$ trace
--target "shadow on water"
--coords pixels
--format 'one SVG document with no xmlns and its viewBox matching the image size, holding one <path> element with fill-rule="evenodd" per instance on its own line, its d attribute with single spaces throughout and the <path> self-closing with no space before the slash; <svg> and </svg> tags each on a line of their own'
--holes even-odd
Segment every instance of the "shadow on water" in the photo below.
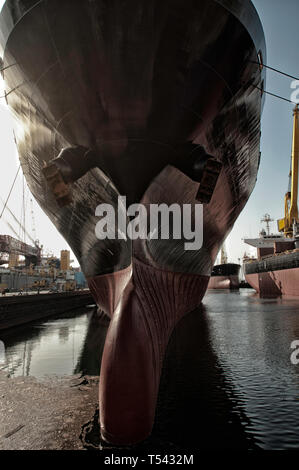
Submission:
<svg viewBox="0 0 299 470">
<path fill-rule="evenodd" d="M 214 353 L 210 339 L 208 319 L 206 310 L 203 306 L 185 317 L 173 332 L 166 354 L 161 380 L 154 428 L 151 437 L 144 443 L 133 449 L 138 450 L 177 448 L 192 451 L 206 449 L 254 449 L 259 447 L 253 437 L 246 433 L 246 427 L 249 422 L 235 396 L 231 384 L 227 381 Z M 100 361 L 96 353 L 99 349 L 99 343 L 103 347 L 107 325 L 103 325 L 103 321 L 94 314 L 90 321 L 85 343 L 80 360 L 76 368 L 77 372 L 82 371 L 86 374 L 94 375 L 95 371 L 99 371 Z M 86 448 L 96 449 L 100 446 L 99 438 L 98 411 L 97 409 L 94 418 L 83 427 L 82 440 Z"/>
<path fill-rule="evenodd" d="M 211 343 L 208 318 L 205 307 L 201 306 L 200 308 L 188 315 L 182 320 L 173 333 L 166 355 L 161 381 L 154 434 L 158 434 L 169 439 L 173 442 L 191 449 L 252 449 L 257 447 L 252 437 L 246 434 L 245 428 L 249 421 L 237 399 L 234 395 L 233 387 L 226 378 L 223 370 L 220 366 Z"/>
<path fill-rule="evenodd" d="M 105 315 L 100 313 L 95 309 L 89 320 L 86 336 L 74 373 L 77 374 L 96 376 L 100 374 L 101 360 L 105 342 L 105 340 L 109 325 L 109 318 Z"/>
</svg>

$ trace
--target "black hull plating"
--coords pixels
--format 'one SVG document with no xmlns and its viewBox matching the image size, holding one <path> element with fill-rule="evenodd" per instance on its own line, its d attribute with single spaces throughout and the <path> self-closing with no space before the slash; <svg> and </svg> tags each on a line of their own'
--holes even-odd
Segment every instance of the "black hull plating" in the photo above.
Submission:
<svg viewBox="0 0 299 470">
<path fill-rule="evenodd" d="M 227 276 L 234 275 L 239 276 L 239 274 L 241 266 L 238 264 L 231 263 L 227 263 L 225 264 L 215 265 L 212 271 L 211 275 L 212 277 L 221 276 Z"/>
<path fill-rule="evenodd" d="M 264 78 L 259 66 L 249 61 L 256 61 L 259 51 L 265 59 L 263 32 L 251 2 L 223 1 L 206 0 L 198 1 L 122 1 L 118 0 L 86 2 L 70 0 L 33 1 L 6 1 L 1 17 L 2 44 L 4 48 L 4 66 L 16 64 L 4 71 L 8 103 L 21 121 L 22 130 L 17 129 L 16 134 L 22 167 L 32 193 L 71 246 L 88 277 L 128 267 L 131 261 L 131 245 L 126 243 L 99 243 L 94 234 L 96 219 L 94 215 L 95 207 L 101 202 L 116 202 L 117 194 L 126 195 L 129 203 L 139 201 L 151 182 L 167 164 L 184 170 L 196 157 L 199 145 L 224 164 L 211 202 L 204 207 L 204 247 L 197 253 L 182 253 L 182 247 L 170 247 L 165 258 L 165 244 L 148 251 L 154 262 L 164 269 L 209 275 L 219 248 L 246 202 L 255 184 L 259 161 L 261 94 L 254 86 L 260 87 Z M 97 152 L 97 168 L 90 171 L 73 184 L 74 202 L 67 207 L 59 209 L 42 173 L 43 164 L 58 156 L 62 148 L 79 144 Z"/>
</svg>

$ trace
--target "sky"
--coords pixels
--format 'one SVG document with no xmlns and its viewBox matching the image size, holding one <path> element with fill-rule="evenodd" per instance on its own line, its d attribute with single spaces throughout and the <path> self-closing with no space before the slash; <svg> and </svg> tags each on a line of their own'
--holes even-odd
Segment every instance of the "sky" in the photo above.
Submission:
<svg viewBox="0 0 299 470">
<path fill-rule="evenodd" d="M 249 253 L 255 254 L 255 249 L 251 249 L 241 241 L 244 237 L 257 237 L 263 225 L 260 222 L 264 214 L 269 213 L 275 221 L 271 225 L 272 232 L 277 232 L 277 225 L 276 221 L 284 216 L 284 196 L 288 188 L 288 181 L 292 144 L 293 115 L 292 115 L 293 105 L 267 95 L 262 116 L 261 162 L 256 186 L 245 208 L 239 217 L 226 243 L 227 250 L 229 259 L 236 261 L 244 255 L 245 250 Z M 267 65 L 299 78 L 299 30 L 298 26 L 299 0 L 253 0 L 254 5 L 258 12 L 264 29 L 267 51 Z M 290 99 L 290 95 L 294 90 L 290 88 L 292 80 L 274 72 L 267 70 L 267 77 L 266 90 Z"/>
<path fill-rule="evenodd" d="M 252 249 L 243 243 L 242 239 L 248 237 L 257 237 L 262 227 L 260 221 L 265 213 L 269 213 L 274 220 L 271 227 L 272 231 L 276 233 L 276 220 L 284 216 L 284 196 L 288 186 L 288 176 L 290 163 L 292 136 L 292 111 L 293 105 L 266 95 L 262 119 L 261 162 L 256 186 L 245 208 L 239 217 L 233 229 L 226 242 L 226 248 L 229 261 L 237 262 L 242 259 L 245 252 L 253 254 Z M 298 21 L 299 13 L 299 0 L 254 0 L 253 2 L 258 12 L 265 32 L 267 52 L 267 65 L 281 70 L 299 78 L 299 59 L 298 55 L 299 35 Z M 0 99 L 0 198 L 5 200 L 14 179 L 18 166 L 18 158 L 12 134 L 12 119 L 3 101 Z M 35 225 L 37 237 L 45 248 L 45 253 L 52 253 L 58 256 L 61 249 L 69 249 L 66 242 L 37 204 L 27 188 L 24 193 L 26 209 L 26 228 L 30 235 L 34 237 L 33 226 Z M 292 92 L 290 85 L 292 80 L 269 70 L 267 76 L 266 90 L 285 97 L 289 99 Z M 21 221 L 22 215 L 23 193 L 23 178 L 20 173 L 8 205 Z M 0 233 L 15 236 L 6 222 L 10 223 L 18 234 L 20 229 L 6 210 L 0 222 Z M 3 93 L 3 84 L 0 82 L 0 97 Z M 33 200 L 32 206 L 34 215 L 32 218 L 30 198 Z M 5 2 L 0 0 L 0 9 Z M 0 214 L 2 209 L 2 203 L 0 199 Z M 74 266 L 78 264 L 75 260 Z M 73 254 L 72 259 L 76 260 Z"/>
</svg>

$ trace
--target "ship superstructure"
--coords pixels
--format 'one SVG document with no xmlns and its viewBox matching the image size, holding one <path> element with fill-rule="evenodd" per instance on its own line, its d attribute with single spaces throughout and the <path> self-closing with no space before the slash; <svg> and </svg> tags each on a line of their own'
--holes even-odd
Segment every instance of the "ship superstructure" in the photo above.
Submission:
<svg viewBox="0 0 299 470">
<path fill-rule="evenodd" d="M 247 256 L 244 260 L 244 272 L 246 281 L 262 296 L 267 297 L 286 295 L 287 296 L 299 296 L 299 249 L 298 240 L 294 238 L 285 238 L 282 234 L 272 235 L 267 235 L 263 230 L 259 238 L 253 239 L 244 239 L 245 243 L 257 249 L 257 254 L 256 258 Z"/>
</svg>

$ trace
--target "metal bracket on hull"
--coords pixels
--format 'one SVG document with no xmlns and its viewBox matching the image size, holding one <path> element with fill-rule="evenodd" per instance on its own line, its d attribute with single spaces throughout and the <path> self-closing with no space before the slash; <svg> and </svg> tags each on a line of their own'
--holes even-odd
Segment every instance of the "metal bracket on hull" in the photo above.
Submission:
<svg viewBox="0 0 299 470">
<path fill-rule="evenodd" d="M 91 169 L 96 166 L 97 156 L 95 152 L 85 147 L 79 146 L 74 147 L 69 147 L 62 150 L 57 158 L 50 161 L 43 170 L 43 173 L 58 204 L 61 207 L 65 206 L 71 203 L 72 199 L 70 185 L 79 179 Z"/>
<path fill-rule="evenodd" d="M 72 202 L 72 198 L 70 190 L 69 185 L 65 183 L 61 174 L 55 163 L 51 163 L 43 168 L 43 173 L 52 192 L 59 206 L 60 207 L 64 207 Z"/>
<path fill-rule="evenodd" d="M 214 158 L 210 158 L 206 162 L 200 182 L 199 189 L 196 198 L 199 202 L 205 203 L 209 203 L 211 199 L 219 177 L 223 164 Z"/>
<path fill-rule="evenodd" d="M 196 198 L 197 201 L 206 204 L 210 202 L 220 174 L 223 164 L 213 156 L 207 153 L 203 146 L 199 145 L 194 145 L 190 149 L 190 154 L 182 163 L 177 166 L 179 170 L 186 174 L 190 178 L 194 181 L 200 183 Z"/>
</svg>

